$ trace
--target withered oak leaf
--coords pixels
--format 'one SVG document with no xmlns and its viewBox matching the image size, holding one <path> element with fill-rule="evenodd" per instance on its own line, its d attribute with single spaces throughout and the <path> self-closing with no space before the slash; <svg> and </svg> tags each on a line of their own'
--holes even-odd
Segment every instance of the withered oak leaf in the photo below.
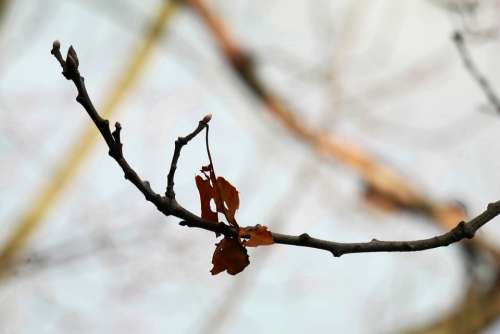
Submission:
<svg viewBox="0 0 500 334">
<path fill-rule="evenodd" d="M 224 237 L 216 246 L 212 259 L 213 268 L 211 270 L 212 275 L 215 275 L 226 270 L 230 275 L 235 275 L 243 271 L 250 262 L 246 248 L 235 238 Z"/>
<path fill-rule="evenodd" d="M 259 224 L 254 226 L 243 227 L 239 229 L 239 237 L 248 239 L 249 240 L 244 240 L 242 244 L 249 247 L 255 247 L 265 245 L 270 245 L 274 243 L 273 237 L 270 231 L 267 230 L 267 227 Z"/>
<path fill-rule="evenodd" d="M 217 212 L 212 211 L 210 207 L 210 202 L 213 197 L 214 199 L 213 189 L 210 183 L 210 179 L 204 179 L 200 176 L 196 175 L 195 180 L 199 193 L 200 197 L 201 209 L 201 217 L 206 220 L 216 223 L 218 223 L 218 216 Z"/>
<path fill-rule="evenodd" d="M 234 226 L 238 227 L 235 217 L 236 210 L 239 208 L 239 195 L 238 190 L 223 177 L 215 177 L 212 166 L 208 165 L 209 166 L 202 166 L 201 171 L 203 176 L 196 176 L 195 179 L 200 196 L 201 208 L 203 218 L 216 223 L 218 222 L 218 213 L 224 214 L 228 222 Z M 209 201 L 214 200 L 216 212 L 212 211 Z"/>
<path fill-rule="evenodd" d="M 239 193 L 237 189 L 232 185 L 223 177 L 217 177 L 216 181 L 221 193 L 223 205 L 225 204 L 226 212 L 225 211 L 226 218 L 231 224 L 236 225 L 235 216 L 236 211 L 239 207 Z"/>
</svg>

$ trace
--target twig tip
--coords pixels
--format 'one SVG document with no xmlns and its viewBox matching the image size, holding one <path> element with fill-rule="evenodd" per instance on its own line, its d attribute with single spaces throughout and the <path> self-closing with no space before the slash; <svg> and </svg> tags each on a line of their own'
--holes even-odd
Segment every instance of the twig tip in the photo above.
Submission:
<svg viewBox="0 0 500 334">
<path fill-rule="evenodd" d="M 52 49 L 55 50 L 59 50 L 61 45 L 59 40 L 54 40 L 52 45 Z"/>
<path fill-rule="evenodd" d="M 212 118 L 212 114 L 210 113 L 206 115 L 205 115 L 201 121 L 203 123 L 208 124 Z"/>
</svg>

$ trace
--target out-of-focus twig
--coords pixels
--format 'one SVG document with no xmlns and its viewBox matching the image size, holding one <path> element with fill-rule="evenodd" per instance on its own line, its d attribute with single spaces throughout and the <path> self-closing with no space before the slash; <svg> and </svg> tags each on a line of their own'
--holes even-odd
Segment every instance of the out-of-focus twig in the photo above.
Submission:
<svg viewBox="0 0 500 334">
<path fill-rule="evenodd" d="M 479 70 L 472 59 L 466 45 L 464 36 L 460 32 L 456 31 L 453 36 L 453 40 L 458 50 L 464 66 L 469 73 L 476 82 L 485 95 L 488 100 L 494 108 L 496 112 L 500 113 L 500 101 L 497 95 L 486 78 Z"/>
<path fill-rule="evenodd" d="M 98 139 L 94 126 L 88 126 L 78 139 L 73 147 L 67 154 L 65 160 L 46 185 L 41 188 L 33 198 L 31 205 L 22 215 L 12 234 L 2 247 L 0 253 L 0 278 L 12 259 L 22 248 L 64 190 L 77 174 L 81 165 Z M 161 4 L 143 38 L 139 43 L 123 71 L 123 75 L 118 80 L 107 98 L 102 109 L 104 117 L 108 117 L 117 111 L 117 107 L 140 77 L 152 54 L 155 46 L 176 10 L 178 6 L 177 1 L 166 1 Z"/>
<path fill-rule="evenodd" d="M 9 7 L 11 5 L 11 1 L 9 0 L 0 0 L 0 28 L 1 26 L 3 22 L 2 22 L 5 17 Z"/>
<path fill-rule="evenodd" d="M 8 7 L 9 1 L 7 0 L 0 0 L 0 25 L 2 20 L 5 15 L 7 7 Z"/>
<path fill-rule="evenodd" d="M 493 289 L 486 294 L 477 287 L 470 287 L 462 303 L 454 310 L 449 314 L 425 327 L 403 332 L 409 334 L 475 334 L 480 333 L 486 328 L 493 324 L 497 320 L 500 313 L 500 285 L 497 283 Z"/>
</svg>

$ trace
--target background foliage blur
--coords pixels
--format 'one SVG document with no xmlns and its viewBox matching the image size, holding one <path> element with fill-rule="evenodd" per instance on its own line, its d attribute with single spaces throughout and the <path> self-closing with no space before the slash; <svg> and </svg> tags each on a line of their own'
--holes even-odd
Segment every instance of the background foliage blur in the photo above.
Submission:
<svg viewBox="0 0 500 334">
<path fill-rule="evenodd" d="M 53 39 L 59 39 L 64 49 L 73 43 L 80 58 L 80 70 L 100 111 L 121 122 L 125 156 L 159 193 L 164 187 L 175 138 L 190 131 L 204 114 L 213 113 L 211 143 L 217 169 L 239 189 L 241 202 L 238 219 L 243 225 L 266 224 L 274 231 L 297 234 L 307 232 L 314 236 L 341 241 L 380 239 L 415 239 L 439 234 L 444 229 L 426 217 L 395 208 L 383 210 L 384 205 L 367 197 L 363 183 L 348 165 L 315 152 L 249 92 L 225 61 L 209 29 L 195 12 L 181 3 L 160 1 L 4 0 L 0 2 L 0 243 L 4 260 L 0 269 L 0 333 L 92 332 L 197 333 L 305 332 L 325 329 L 345 333 L 372 333 L 409 331 L 451 333 L 498 332 L 500 311 L 499 263 L 487 251 L 468 256 L 459 245 L 419 253 L 350 255 L 337 259 L 324 252 L 277 245 L 249 250 L 251 265 L 237 276 L 209 274 L 215 237 L 207 232 L 179 227 L 174 218 L 161 216 L 122 176 L 83 110 L 75 101 L 75 88 L 61 77 L 59 64 L 49 55 Z M 487 203 L 499 199 L 499 117 L 465 69 L 451 37 L 455 30 L 464 31 L 471 55 L 493 87 L 500 87 L 498 24 L 500 1 L 329 1 L 325 0 L 221 1 L 205 1 L 238 43 L 251 53 L 257 74 L 300 122 L 319 132 L 344 139 L 346 147 L 358 146 L 370 151 L 377 161 L 391 167 L 433 200 L 444 202 L 460 201 L 472 216 L 483 210 Z M 199 137 L 184 149 L 176 178 L 176 194 L 186 207 L 198 213 L 199 203 L 193 176 L 206 160 L 203 142 Z M 477 236 L 494 248 L 500 239 L 500 227 L 492 221 Z"/>
</svg>

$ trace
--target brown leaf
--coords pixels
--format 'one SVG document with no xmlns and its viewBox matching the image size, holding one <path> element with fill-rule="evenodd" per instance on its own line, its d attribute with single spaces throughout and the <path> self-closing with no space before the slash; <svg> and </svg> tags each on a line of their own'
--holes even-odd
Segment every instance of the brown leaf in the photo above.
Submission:
<svg viewBox="0 0 500 334">
<path fill-rule="evenodd" d="M 236 239 L 225 237 L 216 245 L 212 260 L 213 267 L 211 270 L 212 275 L 215 275 L 226 270 L 230 275 L 235 275 L 244 270 L 244 269 L 249 263 L 249 259 L 246 248 Z"/>
<path fill-rule="evenodd" d="M 249 240 L 243 241 L 243 246 L 254 247 L 265 245 L 270 245 L 274 243 L 274 241 L 271 232 L 267 230 L 267 227 L 259 224 L 255 226 L 244 227 L 239 229 L 239 238 L 248 238 Z"/>
<path fill-rule="evenodd" d="M 239 194 L 236 188 L 228 182 L 225 178 L 221 177 L 216 178 L 211 165 L 202 166 L 201 171 L 204 176 L 196 176 L 195 180 L 200 194 L 201 207 L 202 213 L 202 218 L 215 222 L 218 222 L 218 213 L 224 214 L 228 222 L 234 226 L 238 227 L 235 217 L 236 210 L 239 208 Z M 216 208 L 216 212 L 212 211 L 210 207 L 210 202 L 213 198 Z"/>
<path fill-rule="evenodd" d="M 218 223 L 218 216 L 217 212 L 212 211 L 210 207 L 210 202 L 213 197 L 213 189 L 208 179 L 204 179 L 200 176 L 195 176 L 195 180 L 199 193 L 200 197 L 201 209 L 201 216 L 202 218 L 215 223 Z"/>
<path fill-rule="evenodd" d="M 239 194 L 237 189 L 232 185 L 223 177 L 218 177 L 217 181 L 221 194 L 223 203 L 225 204 L 226 212 L 225 211 L 227 221 L 232 224 L 237 226 L 235 219 L 235 215 L 236 211 L 239 207 Z"/>
<path fill-rule="evenodd" d="M 217 188 L 217 180 L 215 176 L 215 174 L 211 165 L 206 165 L 208 166 L 202 166 L 201 171 L 204 175 L 210 182 L 212 189 L 212 196 L 214 200 L 216 207 L 217 212 L 223 213 L 224 215 L 224 205 L 223 200 L 220 195 L 220 193 L 219 195 L 220 189 Z"/>
</svg>

